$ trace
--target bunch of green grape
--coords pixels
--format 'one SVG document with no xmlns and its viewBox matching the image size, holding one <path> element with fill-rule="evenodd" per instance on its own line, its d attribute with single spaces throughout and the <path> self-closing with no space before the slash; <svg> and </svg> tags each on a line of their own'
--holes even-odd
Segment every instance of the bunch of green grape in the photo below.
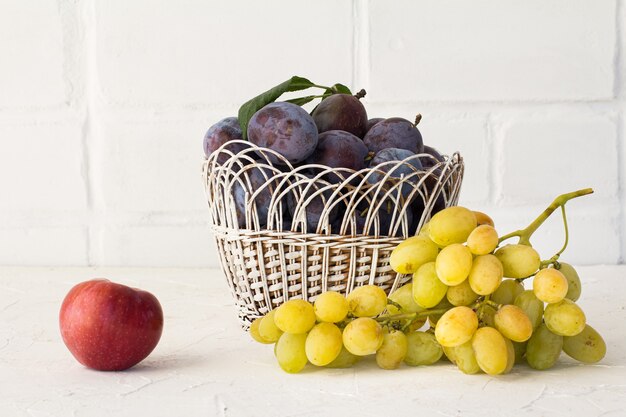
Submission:
<svg viewBox="0 0 626 417">
<path fill-rule="evenodd" d="M 507 373 L 518 363 L 525 362 L 534 369 L 548 369 L 555 364 L 562 351 L 582 363 L 596 363 L 605 356 L 606 346 L 602 338 L 586 321 L 585 314 L 576 303 L 581 293 L 580 277 L 572 266 L 562 262 L 542 262 L 538 253 L 530 245 L 508 244 L 500 247 L 500 238 L 489 215 L 457 206 L 441 210 L 421 230 L 419 234 L 406 240 L 396 247 L 390 257 L 391 267 L 400 274 L 412 274 L 412 281 L 396 289 L 388 296 L 379 286 L 367 285 L 356 288 L 346 296 L 330 290 L 317 296 L 313 303 L 296 299 L 288 301 L 251 324 L 250 333 L 257 342 L 275 345 L 274 353 L 281 368 L 290 373 L 300 372 L 308 363 L 321 367 L 350 367 L 365 356 L 374 355 L 377 365 L 384 369 L 395 369 L 404 364 L 412 366 L 429 365 L 446 358 L 466 374 L 482 372 L 492 375 Z M 524 290 L 524 280 L 532 278 L 532 289 Z"/>
<path fill-rule="evenodd" d="M 401 243 L 392 253 L 390 263 L 396 273 L 413 274 L 412 293 L 414 301 L 423 308 L 451 306 L 438 320 L 431 320 L 434 335 L 447 357 L 465 373 L 483 372 L 494 375 L 508 372 L 514 364 L 524 361 L 534 369 L 546 369 L 554 366 L 562 350 L 576 360 L 587 363 L 597 362 L 605 356 L 606 346 L 602 338 L 586 321 L 585 314 L 576 303 L 581 293 L 581 281 L 575 269 L 565 262 L 542 262 L 540 256 L 532 246 L 523 244 L 508 244 L 501 246 L 499 236 L 490 217 L 485 214 L 457 206 L 448 208 L 436 214 L 416 236 Z M 524 289 L 525 279 L 532 279 L 532 289 Z"/>
<path fill-rule="evenodd" d="M 301 371 L 308 363 L 318 366 L 335 367 L 350 367 L 363 356 L 381 351 L 390 335 L 376 318 L 387 308 L 387 295 L 381 288 L 373 285 L 366 285 L 357 288 L 346 297 L 341 293 L 330 291 L 319 294 L 313 303 L 298 299 L 288 300 L 276 309 L 253 321 L 249 332 L 256 341 L 267 344 L 275 342 L 275 355 L 281 368 L 287 372 L 294 373 Z"/>
</svg>

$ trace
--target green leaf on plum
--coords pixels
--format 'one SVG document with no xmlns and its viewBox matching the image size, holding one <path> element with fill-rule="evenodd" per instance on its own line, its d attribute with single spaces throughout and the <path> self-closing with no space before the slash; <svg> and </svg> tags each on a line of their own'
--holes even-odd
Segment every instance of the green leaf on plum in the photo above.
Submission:
<svg viewBox="0 0 626 417">
<path fill-rule="evenodd" d="M 329 88 L 331 89 L 333 94 L 352 94 L 351 90 L 346 86 L 342 84 L 338 83 Z"/>
<path fill-rule="evenodd" d="M 255 113 L 266 105 L 273 102 L 286 92 L 291 92 L 303 90 L 317 85 L 305 78 L 297 76 L 292 76 L 289 80 L 285 81 L 248 101 L 241 106 L 238 113 L 238 119 L 242 130 L 243 138 L 247 140 L 247 126 L 249 121 Z"/>
<path fill-rule="evenodd" d="M 301 106 L 310 102 L 317 98 L 321 97 L 317 95 L 309 95 L 311 96 L 306 96 L 292 99 L 286 100 L 285 101 Z"/>
</svg>

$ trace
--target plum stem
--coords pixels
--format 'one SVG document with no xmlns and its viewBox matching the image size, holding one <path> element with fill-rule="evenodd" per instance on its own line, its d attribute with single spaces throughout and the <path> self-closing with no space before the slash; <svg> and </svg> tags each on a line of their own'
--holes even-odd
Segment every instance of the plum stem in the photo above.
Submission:
<svg viewBox="0 0 626 417">
<path fill-rule="evenodd" d="M 355 94 L 355 96 L 357 99 L 361 99 L 361 98 L 365 97 L 366 93 L 367 92 L 363 89 L 360 90 L 360 91 Z"/>
<path fill-rule="evenodd" d="M 417 126 L 420 122 L 422 118 L 422 115 L 419 113 L 418 112 L 415 118 L 414 126 Z"/>
</svg>

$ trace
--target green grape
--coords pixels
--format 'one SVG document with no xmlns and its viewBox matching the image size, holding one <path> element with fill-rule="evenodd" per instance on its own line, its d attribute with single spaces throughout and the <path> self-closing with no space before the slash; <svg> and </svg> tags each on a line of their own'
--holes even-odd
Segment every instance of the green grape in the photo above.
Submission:
<svg viewBox="0 0 626 417">
<path fill-rule="evenodd" d="M 514 279 L 504 279 L 494 293 L 491 296 L 491 300 L 499 304 L 513 304 L 515 299 L 518 295 L 524 291 L 523 284 Z"/>
<path fill-rule="evenodd" d="M 343 345 L 342 348 L 338 356 L 330 363 L 324 366 L 330 368 L 350 368 L 361 360 L 361 356 L 354 355 L 345 348 Z"/>
<path fill-rule="evenodd" d="M 437 305 L 433 307 L 433 310 L 448 310 L 454 307 L 450 303 L 445 296 Z M 438 320 L 442 317 L 444 313 L 439 313 L 435 314 L 431 314 L 428 316 L 428 320 L 431 328 L 434 328 L 438 322 Z"/>
<path fill-rule="evenodd" d="M 463 306 L 457 306 L 447 311 L 439 320 L 435 328 L 435 335 L 438 342 L 443 346 L 457 346 L 471 340 L 471 339 L 478 327 L 478 319 L 476 313 L 470 308 Z"/>
<path fill-rule="evenodd" d="M 567 299 L 564 299 L 557 303 L 549 304 L 545 307 L 544 317 L 544 321 L 547 327 L 555 334 L 563 336 L 574 336 L 582 332 L 586 324 L 586 318 L 584 313 L 580 307 L 573 302 Z"/>
<path fill-rule="evenodd" d="M 456 356 L 455 351 L 456 347 L 450 347 L 442 346 L 443 352 L 444 353 L 442 357 L 443 358 L 447 358 L 451 363 L 456 364 Z"/>
<path fill-rule="evenodd" d="M 501 262 L 503 266 L 504 276 L 511 278 L 525 278 L 535 273 L 540 266 L 540 257 L 536 250 L 531 247 L 531 246 L 519 244 L 508 244 L 496 250 L 495 255 Z"/>
<path fill-rule="evenodd" d="M 473 211 L 477 221 L 477 226 L 484 225 L 489 225 L 493 227 L 495 227 L 494 222 L 491 217 L 484 213 L 479 211 Z"/>
<path fill-rule="evenodd" d="M 354 289 L 346 296 L 348 303 L 350 312 L 357 317 L 374 317 L 379 315 L 385 310 L 387 303 L 387 295 L 383 289 L 374 285 L 365 285 Z"/>
<path fill-rule="evenodd" d="M 455 347 L 443 349 L 451 349 L 453 355 L 455 359 L 455 363 L 462 372 L 466 374 L 475 374 L 481 371 L 481 370 L 478 364 L 474 350 L 472 346 L 472 342 L 471 340 Z"/>
<path fill-rule="evenodd" d="M 541 324 L 535 331 L 527 343 L 525 356 L 528 363 L 532 368 L 540 370 L 548 369 L 554 366 L 560 355 L 563 345 L 563 337 L 552 333 L 545 324 Z"/>
<path fill-rule="evenodd" d="M 538 299 L 532 290 L 526 290 L 517 295 L 514 301 L 514 304 L 523 310 L 531 321 L 533 329 L 536 329 L 542 322 L 544 310 L 544 305 L 542 301 Z"/>
<path fill-rule="evenodd" d="M 292 373 L 298 373 L 304 368 L 307 363 L 307 356 L 305 350 L 305 346 L 307 337 L 307 333 L 300 333 L 296 334 L 288 333 L 283 333 L 276 344 L 275 353 L 279 365 L 285 372 Z"/>
<path fill-rule="evenodd" d="M 486 373 L 490 375 L 497 375 L 502 373 L 506 370 L 508 362 L 508 349 L 504 337 L 495 328 L 489 327 L 482 327 L 476 331 L 472 340 L 472 347 L 475 353 L 477 362 L 480 368 Z"/>
<path fill-rule="evenodd" d="M 601 335 L 594 329 L 590 326 L 586 325 L 582 332 L 574 336 L 563 338 L 563 351 L 568 355 L 574 359 L 584 363 L 595 363 L 601 360 L 606 355 L 606 345 Z"/>
<path fill-rule="evenodd" d="M 435 263 L 436 272 L 439 279 L 445 284 L 449 286 L 457 285 L 464 281 L 468 276 L 471 270 L 473 257 L 469 249 L 465 246 L 461 244 L 455 243 L 443 248 L 436 258 Z"/>
<path fill-rule="evenodd" d="M 465 280 L 460 284 L 448 288 L 446 295 L 447 298 L 450 303 L 455 306 L 466 306 L 472 304 L 478 298 L 478 294 L 477 294 L 472 290 L 468 280 Z"/>
<path fill-rule="evenodd" d="M 302 299 L 293 299 L 287 301 L 277 308 L 274 318 L 274 321 L 277 327 L 284 332 L 293 334 L 306 333 L 315 325 L 316 319 L 315 312 L 312 304 Z"/>
<path fill-rule="evenodd" d="M 512 369 L 516 361 L 516 357 L 515 348 L 512 341 L 509 339 L 505 337 L 504 339 L 506 344 L 507 350 L 507 365 L 505 369 L 502 373 L 504 374 L 509 373 Z"/>
<path fill-rule="evenodd" d="M 547 303 L 556 303 L 564 299 L 568 290 L 568 283 L 567 279 L 559 270 L 552 268 L 546 268 L 538 271 L 533 280 L 533 290 L 538 299 Z"/>
<path fill-rule="evenodd" d="M 580 298 L 581 292 L 581 281 L 579 276 L 576 270 L 569 264 L 563 262 L 559 262 L 560 268 L 558 269 L 566 278 L 568 282 L 568 290 L 565 298 L 569 299 L 575 302 Z"/>
<path fill-rule="evenodd" d="M 523 342 L 529 339 L 532 335 L 533 327 L 531 321 L 524 311 L 520 307 L 513 305 L 503 305 L 496 313 L 494 318 L 496 327 L 497 329 L 503 336 L 516 342 Z"/>
<path fill-rule="evenodd" d="M 260 337 L 267 341 L 271 343 L 276 343 L 282 334 L 284 332 L 276 326 L 274 318 L 277 310 L 272 310 L 265 315 L 265 316 L 261 318 L 258 329 Z"/>
<path fill-rule="evenodd" d="M 380 347 L 383 341 L 383 332 L 382 328 L 378 322 L 371 318 L 361 317 L 352 321 L 344 328 L 342 337 L 344 346 L 352 353 L 356 355 L 363 356 L 375 353 Z"/>
<path fill-rule="evenodd" d="M 452 363 L 445 353 L 445 350 L 444 352 L 440 358 L 440 361 L 447 362 L 448 362 Z M 442 349 L 443 351 L 443 346 Z"/>
<path fill-rule="evenodd" d="M 387 304 L 387 310 L 390 314 L 409 313 L 417 313 L 425 310 L 425 308 L 416 303 L 413 294 L 413 285 L 410 281 L 394 291 L 388 296 L 388 300 L 395 302 L 401 306 L 401 312 L 394 304 Z"/>
<path fill-rule="evenodd" d="M 262 322 L 263 317 L 258 317 L 260 318 L 257 318 L 251 323 L 249 331 L 252 338 L 256 341 L 263 344 L 266 344 L 275 343 L 269 340 L 268 340 L 261 336 L 259 332 L 259 327 L 261 320 Z"/>
<path fill-rule="evenodd" d="M 396 330 L 392 330 L 384 333 L 382 346 L 376 351 L 376 363 L 380 368 L 390 370 L 398 368 L 404 359 L 407 353 L 407 349 L 408 344 L 406 335 L 402 331 Z"/>
<path fill-rule="evenodd" d="M 347 299 L 340 293 L 333 291 L 327 291 L 317 296 L 314 303 L 314 311 L 318 321 L 336 323 L 345 319 L 348 313 L 349 307 Z"/>
<path fill-rule="evenodd" d="M 407 334 L 407 353 L 404 362 L 408 365 L 412 366 L 429 365 L 433 364 L 441 358 L 443 354 L 443 350 L 433 334 L 419 331 Z"/>
<path fill-rule="evenodd" d="M 328 364 L 336 358 L 340 352 L 342 347 L 342 331 L 333 323 L 322 322 L 315 325 L 308 334 L 306 339 L 305 350 L 308 361 L 317 366 L 323 366 Z"/>
<path fill-rule="evenodd" d="M 521 363 L 526 353 L 527 343 L 529 342 L 525 341 L 527 342 L 513 342 L 513 344 L 515 351 L 515 363 Z"/>
<path fill-rule="evenodd" d="M 471 287 L 474 292 L 480 295 L 489 295 L 496 291 L 501 283 L 503 275 L 503 268 L 501 263 L 498 258 L 490 254 L 476 256 L 473 260 L 472 267 L 468 276 L 468 280 Z"/>
<path fill-rule="evenodd" d="M 467 239 L 467 245 L 473 255 L 484 255 L 492 253 L 496 248 L 498 244 L 498 234 L 494 227 L 487 225 L 480 225 L 471 232 Z"/>
<path fill-rule="evenodd" d="M 407 239 L 394 248 L 390 256 L 390 265 L 395 272 L 402 274 L 414 274 L 420 266 L 428 262 L 434 261 L 438 253 L 439 249 L 428 237 L 418 235 Z"/>
<path fill-rule="evenodd" d="M 432 241 L 438 245 L 443 246 L 447 246 L 454 243 L 464 243 L 472 231 L 477 226 L 476 217 L 472 211 L 460 206 L 453 206 L 440 211 L 433 216 L 429 223 L 429 236 Z"/>
<path fill-rule="evenodd" d="M 445 296 L 448 288 L 437 276 L 435 268 L 435 262 L 430 262 L 421 266 L 413 276 L 412 289 L 413 293 L 413 297 L 416 303 L 424 308 L 431 308 L 438 304 Z"/>
</svg>

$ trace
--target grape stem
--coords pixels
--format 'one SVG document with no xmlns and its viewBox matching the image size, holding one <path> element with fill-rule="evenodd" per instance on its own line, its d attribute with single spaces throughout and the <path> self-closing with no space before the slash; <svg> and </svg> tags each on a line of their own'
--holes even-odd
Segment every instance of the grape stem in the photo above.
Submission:
<svg viewBox="0 0 626 417">
<path fill-rule="evenodd" d="M 564 213 L 564 206 L 571 199 L 586 195 L 593 193 L 593 188 L 587 188 L 559 195 L 536 219 L 525 228 L 510 233 L 500 237 L 499 242 L 500 243 L 513 237 L 519 237 L 518 244 L 530 245 L 530 238 L 534 232 L 538 229 L 553 212 L 560 207 L 562 209 L 566 233 L 566 239 L 565 244 L 562 249 L 558 252 L 557 256 L 564 251 L 567 245 L 568 237 L 566 219 Z"/>
<path fill-rule="evenodd" d="M 382 316 L 374 318 L 377 322 L 385 323 L 393 321 L 406 320 L 414 320 L 420 317 L 424 317 L 425 316 L 441 314 L 445 313 L 449 309 L 433 309 L 431 310 L 425 310 L 420 312 L 412 313 L 404 313 L 392 315 Z"/>
<path fill-rule="evenodd" d="M 486 305 L 488 305 L 493 308 L 497 311 L 498 310 L 503 306 L 491 300 L 486 299 L 482 302 Z"/>
<path fill-rule="evenodd" d="M 394 302 L 393 300 L 387 299 L 387 303 L 388 305 L 392 305 L 398 309 L 398 310 L 402 310 L 402 306 L 398 303 Z"/>
<path fill-rule="evenodd" d="M 553 264 L 557 269 L 560 269 L 560 264 L 559 266 L 558 260 L 560 256 L 567 246 L 569 239 L 569 234 L 568 230 L 567 219 L 565 211 L 564 206 L 562 206 L 562 213 L 565 232 L 565 239 L 563 247 L 553 256 L 549 259 L 541 261 L 539 269 L 543 269 L 548 267 Z"/>
</svg>

